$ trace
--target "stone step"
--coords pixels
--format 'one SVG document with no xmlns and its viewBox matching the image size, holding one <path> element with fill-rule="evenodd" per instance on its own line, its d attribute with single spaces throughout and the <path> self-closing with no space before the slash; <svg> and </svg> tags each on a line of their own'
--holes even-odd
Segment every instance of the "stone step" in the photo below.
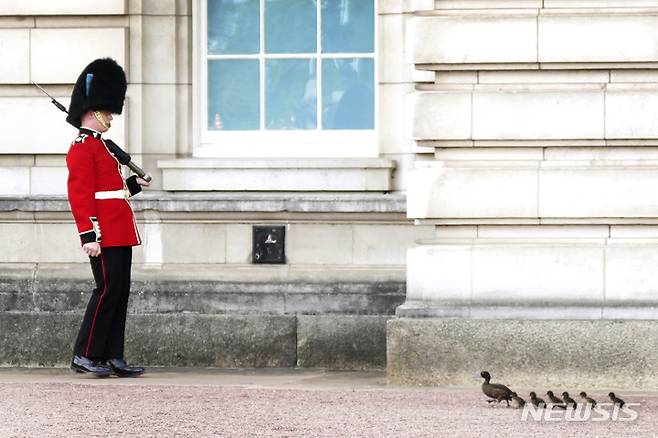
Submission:
<svg viewBox="0 0 658 438">
<path fill-rule="evenodd" d="M 267 315 L 263 314 L 243 315 L 230 314 L 220 315 L 185 313 L 164 314 L 128 314 L 126 333 L 126 359 L 132 362 L 152 366 L 196 366 L 230 368 L 297 367 L 355 370 L 364 369 L 384 369 L 386 362 L 386 323 L 390 316 L 355 315 Z M 82 313 L 28 312 L 0 312 L 0 366 L 69 366 L 74 341 L 82 317 Z"/>
<path fill-rule="evenodd" d="M 129 312 L 140 313 L 172 313 L 189 312 L 210 314 L 241 313 L 252 313 L 282 315 L 307 314 L 348 314 L 393 315 L 396 307 L 404 302 L 405 282 L 349 282 L 333 282 L 291 281 L 277 282 L 143 279 L 132 281 Z M 29 311 L 56 312 L 83 311 L 94 286 L 93 280 L 78 278 L 30 278 L 22 276 L 11 277 L 3 276 L 0 280 L 0 312 Z"/>
</svg>

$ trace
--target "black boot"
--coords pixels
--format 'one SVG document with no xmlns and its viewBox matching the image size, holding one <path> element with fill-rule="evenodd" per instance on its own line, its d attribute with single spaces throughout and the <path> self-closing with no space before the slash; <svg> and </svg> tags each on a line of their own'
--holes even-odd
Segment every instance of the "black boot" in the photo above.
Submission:
<svg viewBox="0 0 658 438">
<path fill-rule="evenodd" d="M 77 355 L 73 357 L 71 364 L 71 369 L 78 373 L 83 373 L 93 375 L 99 377 L 105 377 L 110 375 L 111 371 L 110 367 L 103 365 L 98 361 L 82 356 Z"/>
<path fill-rule="evenodd" d="M 132 366 L 128 366 L 124 360 L 119 358 L 111 359 L 107 361 L 112 371 L 116 376 L 121 377 L 135 377 L 139 376 L 144 373 L 145 369 L 142 367 Z"/>
</svg>

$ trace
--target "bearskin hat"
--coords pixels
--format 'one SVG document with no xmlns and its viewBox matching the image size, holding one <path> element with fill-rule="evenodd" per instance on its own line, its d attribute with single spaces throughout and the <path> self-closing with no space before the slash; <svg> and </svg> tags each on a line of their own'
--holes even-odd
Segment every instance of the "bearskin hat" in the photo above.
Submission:
<svg viewBox="0 0 658 438">
<path fill-rule="evenodd" d="M 74 86 L 68 111 L 67 122 L 79 128 L 81 124 L 81 116 L 88 111 L 92 110 L 107 111 L 117 114 L 121 114 L 124 102 L 127 86 L 125 71 L 111 58 L 94 59 L 81 73 Z"/>
</svg>

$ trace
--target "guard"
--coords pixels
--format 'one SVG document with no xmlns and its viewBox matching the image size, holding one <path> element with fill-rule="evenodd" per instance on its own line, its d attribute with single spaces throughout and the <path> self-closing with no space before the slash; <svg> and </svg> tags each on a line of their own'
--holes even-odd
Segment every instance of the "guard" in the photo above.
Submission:
<svg viewBox="0 0 658 438">
<path fill-rule="evenodd" d="M 132 247 L 142 243 L 133 212 L 127 199 L 139 192 L 150 183 L 134 175 L 124 180 L 119 162 L 109 151 L 101 135 L 110 128 L 113 114 L 121 114 L 127 86 L 126 76 L 122 68 L 111 58 L 96 59 L 84 69 L 77 80 L 72 93 L 67 119 L 69 123 L 79 128 L 79 134 L 70 147 L 66 160 L 69 173 L 67 186 L 69 203 L 77 226 L 83 251 L 88 254 L 96 286 L 91 295 L 74 347 L 74 355 L 71 366 L 74 371 L 102 377 L 114 374 L 120 377 L 139 376 L 144 372 L 144 368 L 127 365 L 124 359 L 124 336 L 131 277 Z"/>
</svg>

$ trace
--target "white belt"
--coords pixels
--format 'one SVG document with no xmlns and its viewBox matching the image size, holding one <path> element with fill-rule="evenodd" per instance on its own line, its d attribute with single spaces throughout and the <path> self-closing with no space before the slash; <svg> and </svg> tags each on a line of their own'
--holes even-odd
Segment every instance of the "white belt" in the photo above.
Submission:
<svg viewBox="0 0 658 438">
<path fill-rule="evenodd" d="M 129 195 L 126 190 L 115 190 L 113 191 L 105 191 L 95 192 L 95 199 L 103 200 L 106 199 L 128 199 Z"/>
</svg>

